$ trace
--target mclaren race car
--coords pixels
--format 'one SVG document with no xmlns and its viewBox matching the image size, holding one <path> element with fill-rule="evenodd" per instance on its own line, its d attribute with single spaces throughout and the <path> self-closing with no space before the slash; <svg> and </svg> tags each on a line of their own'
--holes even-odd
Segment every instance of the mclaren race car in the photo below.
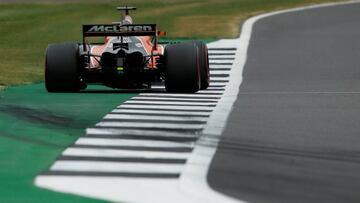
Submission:
<svg viewBox="0 0 360 203">
<path fill-rule="evenodd" d="M 166 34 L 157 30 L 156 24 L 133 24 L 133 21 L 129 14 L 129 10 L 135 10 L 135 7 L 117 7 L 123 16 L 121 22 L 109 24 L 99 24 L 83 25 L 83 39 L 82 43 L 69 43 L 49 44 L 46 50 L 45 65 L 45 85 L 48 92 L 76 92 L 85 89 L 88 84 L 102 84 L 111 88 L 132 89 L 138 89 L 151 88 L 152 83 L 164 82 L 166 91 L 177 93 L 192 93 L 196 92 L 200 89 L 206 89 L 209 85 L 209 71 L 208 50 L 206 44 L 200 41 L 195 41 L 169 44 L 158 44 L 158 37 Z M 88 37 L 104 37 L 104 43 L 97 44 L 88 42 Z"/>
</svg>

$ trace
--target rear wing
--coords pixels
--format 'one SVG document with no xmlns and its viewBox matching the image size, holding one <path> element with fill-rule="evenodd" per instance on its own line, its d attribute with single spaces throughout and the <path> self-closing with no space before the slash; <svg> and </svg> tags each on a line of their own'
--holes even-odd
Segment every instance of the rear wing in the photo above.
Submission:
<svg viewBox="0 0 360 203">
<path fill-rule="evenodd" d="M 110 36 L 155 36 L 156 34 L 156 24 L 131 24 L 127 25 L 111 24 L 94 24 L 92 25 L 83 25 L 83 37 L 89 37 Z"/>
<path fill-rule="evenodd" d="M 88 37 L 92 37 L 113 36 L 120 36 L 118 37 L 127 36 L 155 36 L 156 45 L 157 43 L 157 31 L 156 24 L 129 24 L 125 25 L 113 24 L 91 24 L 89 25 L 83 25 L 83 42 L 85 50 L 86 52 L 86 48 L 85 44 L 86 44 L 85 38 Z"/>
</svg>

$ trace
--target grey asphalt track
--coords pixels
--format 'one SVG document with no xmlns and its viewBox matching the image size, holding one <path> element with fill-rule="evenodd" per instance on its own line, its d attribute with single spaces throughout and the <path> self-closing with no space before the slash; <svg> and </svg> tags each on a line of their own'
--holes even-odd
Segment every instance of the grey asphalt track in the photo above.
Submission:
<svg viewBox="0 0 360 203">
<path fill-rule="evenodd" d="M 223 135 L 217 152 L 211 165 L 208 180 L 211 187 L 228 195 L 250 202 L 360 202 L 360 3 L 340 6 L 320 8 L 277 15 L 260 20 L 255 24 L 250 44 L 247 62 L 244 69 L 244 79 L 240 89 L 240 93 L 228 121 L 228 125 Z"/>
</svg>

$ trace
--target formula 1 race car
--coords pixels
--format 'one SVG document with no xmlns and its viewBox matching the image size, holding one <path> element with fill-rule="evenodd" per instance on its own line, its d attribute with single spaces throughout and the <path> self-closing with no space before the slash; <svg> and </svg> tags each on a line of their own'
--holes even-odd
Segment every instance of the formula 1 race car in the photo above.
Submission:
<svg viewBox="0 0 360 203">
<path fill-rule="evenodd" d="M 47 46 L 45 61 L 45 85 L 48 92 L 76 92 L 86 88 L 88 84 L 102 84 L 109 87 L 127 89 L 138 89 L 151 88 L 151 84 L 157 82 L 165 82 L 166 91 L 177 93 L 192 93 L 196 92 L 200 89 L 206 89 L 209 85 L 209 71 L 208 50 L 206 44 L 200 41 L 195 41 L 171 44 L 158 44 L 158 36 L 166 34 L 157 30 L 156 24 L 133 24 L 132 18 L 128 15 L 130 10 L 135 10 L 136 7 L 117 7 L 116 9 L 123 13 L 122 21 L 110 24 L 101 24 L 83 25 L 83 43 L 67 43 L 51 44 Z M 90 43 L 85 40 L 89 37 L 105 37 L 105 42 L 100 44 Z"/>
</svg>

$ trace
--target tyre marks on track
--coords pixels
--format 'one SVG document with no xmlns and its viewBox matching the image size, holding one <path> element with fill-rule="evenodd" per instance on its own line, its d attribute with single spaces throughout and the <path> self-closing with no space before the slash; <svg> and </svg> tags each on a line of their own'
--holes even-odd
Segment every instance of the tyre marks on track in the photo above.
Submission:
<svg viewBox="0 0 360 203">
<path fill-rule="evenodd" d="M 133 180 L 151 181 L 147 184 L 157 186 L 155 181 L 172 180 L 177 181 L 181 174 L 211 114 L 225 90 L 229 79 L 229 75 L 235 55 L 236 49 L 232 47 L 209 48 L 210 69 L 210 87 L 206 90 L 202 90 L 194 94 L 173 94 L 165 92 L 165 86 L 157 85 L 152 88 L 157 92 L 147 93 L 142 93 L 125 102 L 112 111 L 93 127 L 86 130 L 86 135 L 78 139 L 74 144 L 67 148 L 49 169 L 38 176 L 35 181 L 36 185 L 58 191 L 67 192 L 114 201 L 141 201 L 135 196 L 131 198 L 129 191 L 108 192 L 96 190 L 101 185 L 105 190 L 114 185 L 119 188 L 126 188 L 133 190 Z M 139 189 L 139 195 L 143 192 Z M 171 182 L 170 187 L 175 182 Z"/>
</svg>

